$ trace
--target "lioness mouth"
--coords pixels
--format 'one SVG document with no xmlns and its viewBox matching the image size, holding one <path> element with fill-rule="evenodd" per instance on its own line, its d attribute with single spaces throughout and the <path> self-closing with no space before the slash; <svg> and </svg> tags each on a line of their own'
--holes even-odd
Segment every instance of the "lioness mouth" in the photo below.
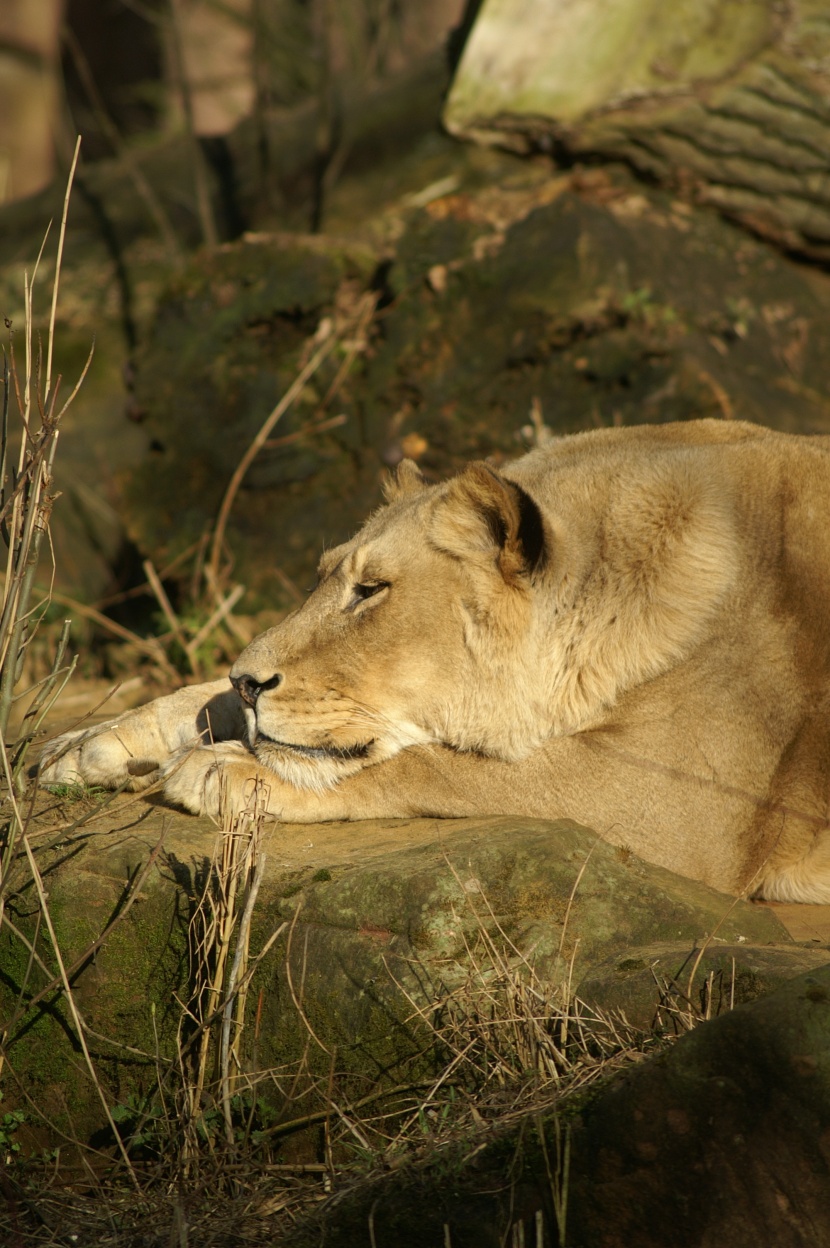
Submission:
<svg viewBox="0 0 830 1248">
<path fill-rule="evenodd" d="M 337 759 L 345 761 L 366 758 L 373 743 L 374 739 L 366 743 L 347 747 L 325 746 L 312 746 L 276 740 L 258 732 L 257 740 L 262 740 L 273 746 L 290 750 L 311 758 L 328 759 Z"/>
</svg>

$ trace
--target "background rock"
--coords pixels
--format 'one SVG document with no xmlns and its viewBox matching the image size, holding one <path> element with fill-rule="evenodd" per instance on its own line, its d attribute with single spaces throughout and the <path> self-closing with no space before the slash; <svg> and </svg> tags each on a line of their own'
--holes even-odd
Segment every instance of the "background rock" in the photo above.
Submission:
<svg viewBox="0 0 830 1248">
<path fill-rule="evenodd" d="M 319 408 L 338 363 L 328 363 L 275 432 L 289 437 L 321 415 L 344 413 L 344 425 L 266 450 L 247 473 L 228 534 L 237 574 L 262 601 L 291 601 L 272 575 L 273 562 L 302 590 L 311 582 L 320 549 L 346 539 L 379 500 L 383 472 L 407 453 L 435 478 L 456 470 L 471 457 L 514 458 L 536 439 L 602 424 L 625 424 L 716 415 L 753 420 L 788 431 L 819 432 L 830 430 L 830 402 L 824 397 L 830 353 L 830 284 L 814 279 L 714 216 L 691 216 L 670 196 L 645 198 L 622 174 L 552 178 L 545 168 L 518 169 L 501 159 L 490 172 L 500 180 L 460 187 L 403 212 L 399 236 L 388 256 L 370 230 L 350 243 L 263 236 L 198 256 L 162 297 L 154 327 L 137 359 L 135 404 L 152 451 L 128 475 L 124 508 L 131 538 L 161 564 L 193 542 L 209 526 L 238 457 L 298 368 L 299 349 L 322 317 L 331 313 L 344 281 L 379 290 L 381 305 L 367 350 L 329 409 Z"/>
</svg>

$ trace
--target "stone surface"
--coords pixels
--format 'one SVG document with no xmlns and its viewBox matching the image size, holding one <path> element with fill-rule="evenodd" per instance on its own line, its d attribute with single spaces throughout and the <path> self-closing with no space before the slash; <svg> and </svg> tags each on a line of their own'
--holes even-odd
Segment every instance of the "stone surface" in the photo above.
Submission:
<svg viewBox="0 0 830 1248">
<path fill-rule="evenodd" d="M 270 827 L 263 832 L 264 874 L 253 922 L 252 953 L 256 953 L 282 922 L 289 924 L 253 978 L 250 1003 L 258 1009 L 257 1042 L 249 1038 L 246 1060 L 263 1069 L 291 1065 L 309 1046 L 308 1022 L 317 1038 L 307 1054 L 308 1067 L 328 1070 L 333 1049 L 341 1069 L 365 1077 L 399 1078 L 422 1059 L 424 1035 L 402 990 L 424 1007 L 470 977 L 470 949 L 486 931 L 512 963 L 520 950 L 554 993 L 569 976 L 576 982 L 605 959 L 664 942 L 691 950 L 707 938 L 757 945 L 786 943 L 788 935 L 769 910 L 743 903 L 623 854 L 572 823 L 496 818 L 484 820 L 378 822 Z M 180 999 L 188 985 L 187 929 L 208 870 L 217 832 L 211 823 L 124 799 L 58 848 L 43 878 L 65 965 L 70 967 L 120 910 L 152 847 L 161 842 L 157 858 L 129 912 L 96 954 L 74 970 L 75 999 L 93 1034 L 98 1071 L 117 1102 L 154 1086 L 158 1063 L 173 1059 Z M 62 1121 L 64 1089 L 72 1084 L 74 1129 L 93 1129 L 101 1108 L 79 1061 L 65 1004 L 50 994 L 37 1010 L 23 1012 L 10 1027 L 7 1054 L 10 1065 L 37 1093 L 36 1102 Z M 41 965 L 30 966 L 28 949 L 4 926 L 0 959 L 3 965 L 2 1014 L 8 1024 L 19 1002 L 45 983 Z M 13 920 L 32 937 L 37 926 L 37 901 L 22 869 Z M 306 1021 L 300 1018 L 293 997 L 300 991 Z M 45 945 L 40 956 L 51 967 L 54 958 Z"/>
</svg>

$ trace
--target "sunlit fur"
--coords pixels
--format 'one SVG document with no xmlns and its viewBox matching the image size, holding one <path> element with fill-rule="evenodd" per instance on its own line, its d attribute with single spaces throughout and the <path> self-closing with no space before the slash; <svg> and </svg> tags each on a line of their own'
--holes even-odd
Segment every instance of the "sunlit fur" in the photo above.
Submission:
<svg viewBox="0 0 830 1248">
<path fill-rule="evenodd" d="M 254 705 L 245 707 L 226 685 L 212 685 L 210 733 L 200 710 L 209 691 L 190 688 L 91 734 L 58 740 L 67 753 L 43 772 L 47 782 L 75 773 L 99 783 L 119 783 L 136 759 L 155 759 L 168 771 L 167 795 L 189 809 L 216 811 L 221 778 L 227 800 L 239 805 L 254 779 L 267 787 L 269 810 L 286 820 L 503 813 L 576 818 L 651 861 L 732 892 L 754 892 L 780 900 L 830 901 L 830 456 L 825 439 L 788 437 L 735 422 L 701 421 L 682 425 L 606 430 L 561 439 L 499 470 L 481 462 L 441 484 L 427 484 L 414 464 L 401 465 L 381 507 L 352 540 L 323 554 L 317 588 L 296 612 L 245 648 L 231 672 Z M 189 738 L 199 748 L 186 758 L 179 752 Z"/>
</svg>

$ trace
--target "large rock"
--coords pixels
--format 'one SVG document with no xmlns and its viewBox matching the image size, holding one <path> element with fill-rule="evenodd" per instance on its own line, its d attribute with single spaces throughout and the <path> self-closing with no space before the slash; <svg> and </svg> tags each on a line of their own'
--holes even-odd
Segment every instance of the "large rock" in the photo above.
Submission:
<svg viewBox="0 0 830 1248">
<path fill-rule="evenodd" d="M 261 845 L 267 859 L 253 924 L 252 953 L 257 953 L 282 921 L 290 924 L 255 974 L 249 999 L 257 1011 L 256 1037 L 246 1032 L 246 1066 L 288 1068 L 305 1053 L 310 1068 L 327 1072 L 335 1050 L 339 1070 L 375 1080 L 405 1078 L 424 1066 L 424 1024 L 412 1020 L 412 999 L 429 1014 L 433 1002 L 472 975 L 470 951 L 486 931 L 512 964 L 522 952 L 551 992 L 587 976 L 606 959 L 670 942 L 679 962 L 702 942 L 782 946 L 783 972 L 794 971 L 787 934 L 769 909 L 739 902 L 622 853 L 575 824 L 504 818 L 481 820 L 376 822 L 267 828 Z M 153 1090 L 158 1072 L 174 1059 L 181 1012 L 174 1002 L 186 997 L 193 977 L 186 932 L 205 881 L 217 832 L 209 821 L 173 815 L 132 800 L 88 827 L 86 843 L 69 840 L 44 874 L 51 914 L 81 1013 L 92 1031 L 89 1038 L 100 1076 L 116 1102 Z M 64 1088 L 73 1086 L 73 1129 L 84 1133 L 101 1124 L 101 1105 L 78 1058 L 72 1023 L 61 996 L 50 992 L 34 1011 L 17 1007 L 46 981 L 41 963 L 30 964 L 29 948 L 4 925 L 0 957 L 4 970 L 0 1009 L 9 1029 L 6 1059 L 31 1090 L 35 1102 L 59 1122 L 65 1120 Z M 77 960 L 123 906 L 135 878 L 161 835 L 163 846 L 130 911 L 95 955 L 76 967 Z M 36 899 L 20 878 L 15 922 L 31 937 L 38 926 Z M 302 994 L 304 1020 L 292 998 Z"/>
<path fill-rule="evenodd" d="M 775 1244 L 777 1248 L 804 1248 L 826 1242 L 830 1233 L 830 1158 L 826 1147 L 830 1121 L 830 966 L 792 981 L 767 998 L 741 1008 L 691 1033 L 663 1058 L 622 1080 L 582 1113 L 572 1135 L 572 1197 L 569 1242 L 591 1244 L 601 1248 L 671 1248 L 754 1248 L 759 1244 Z"/>
<path fill-rule="evenodd" d="M 262 232 L 173 264 L 131 191 L 126 197 L 128 220 L 112 209 L 108 246 L 92 219 L 123 174 L 97 166 L 69 211 L 78 231 L 66 253 L 55 365 L 74 383 L 95 329 L 99 341 L 89 378 L 67 419 L 55 472 L 62 497 L 54 510 L 59 580 L 75 596 L 96 598 L 119 576 L 140 577 L 141 556 L 151 556 L 159 569 L 209 531 L 231 474 L 274 403 L 294 378 L 309 337 L 340 300 L 373 286 L 381 302 L 368 347 L 329 406 L 322 403 L 344 357 L 333 357 L 308 384 L 244 479 L 227 534 L 234 574 L 252 591 L 242 609 L 291 604 L 311 581 L 321 546 L 344 539 L 379 500 L 381 473 L 408 453 L 431 475 L 445 475 L 472 457 L 517 455 L 536 437 L 594 426 L 723 415 L 807 433 L 829 428 L 830 280 L 820 272 L 808 273 L 749 235 L 665 192 L 638 184 L 620 168 L 555 171 L 546 160 L 530 162 L 434 136 L 393 155 L 376 145 L 376 162 L 332 188 L 328 218 L 338 238 Z M 0 237 L 0 309 L 21 324 L 22 267 L 38 250 L 13 213 Z M 343 415 L 346 423 L 309 434 L 303 428 Z M 38 328 L 43 328 L 50 301 L 38 292 Z M 295 585 L 294 594 L 272 576 L 275 562 Z M 188 597 L 192 568 L 181 569 L 182 600 Z M 121 374 L 125 365 L 136 386 L 128 396 Z"/>
</svg>

